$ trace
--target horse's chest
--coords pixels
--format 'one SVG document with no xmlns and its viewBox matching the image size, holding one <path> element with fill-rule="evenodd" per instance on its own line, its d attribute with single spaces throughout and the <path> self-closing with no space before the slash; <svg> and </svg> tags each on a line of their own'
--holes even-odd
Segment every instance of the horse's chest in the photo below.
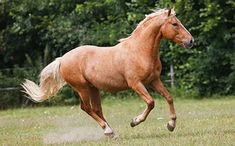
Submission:
<svg viewBox="0 0 235 146">
<path fill-rule="evenodd" d="M 144 84 L 148 84 L 152 82 L 154 80 L 160 77 L 160 75 L 161 69 L 159 64 L 153 63 L 152 65 L 145 69 L 143 76 L 142 81 Z"/>
<path fill-rule="evenodd" d="M 156 77 L 155 71 L 156 70 L 152 69 L 147 72 L 145 74 L 142 80 L 142 81 L 144 84 L 148 84 L 153 81 Z"/>
</svg>

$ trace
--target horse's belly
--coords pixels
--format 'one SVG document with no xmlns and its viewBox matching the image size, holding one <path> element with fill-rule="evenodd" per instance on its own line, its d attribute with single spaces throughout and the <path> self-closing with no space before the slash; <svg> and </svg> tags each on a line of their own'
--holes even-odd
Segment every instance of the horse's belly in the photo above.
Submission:
<svg viewBox="0 0 235 146">
<path fill-rule="evenodd" d="M 99 89 L 108 91 L 113 92 L 115 92 L 128 89 L 128 87 L 127 83 L 123 77 L 121 75 L 117 74 L 105 74 L 97 72 L 95 73 L 94 71 L 94 73 L 86 77 L 91 85 L 92 86 L 94 86 Z"/>
</svg>

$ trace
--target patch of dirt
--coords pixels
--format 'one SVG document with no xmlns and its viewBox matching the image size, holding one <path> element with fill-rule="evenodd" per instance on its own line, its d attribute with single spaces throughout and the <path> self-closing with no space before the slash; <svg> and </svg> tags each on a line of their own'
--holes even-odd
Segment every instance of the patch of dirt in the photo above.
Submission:
<svg viewBox="0 0 235 146">
<path fill-rule="evenodd" d="M 43 141 L 44 144 L 59 144 L 69 142 L 87 141 L 92 140 L 98 140 L 102 138 L 103 136 L 103 132 L 101 128 L 89 127 L 80 127 L 76 128 L 72 128 L 60 129 L 58 131 L 54 131 L 44 136 Z"/>
</svg>

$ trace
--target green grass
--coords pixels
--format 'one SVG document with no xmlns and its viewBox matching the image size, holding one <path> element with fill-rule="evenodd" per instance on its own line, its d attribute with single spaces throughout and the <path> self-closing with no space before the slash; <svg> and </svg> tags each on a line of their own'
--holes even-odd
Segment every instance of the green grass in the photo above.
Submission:
<svg viewBox="0 0 235 146">
<path fill-rule="evenodd" d="M 177 126 L 174 132 L 168 132 L 165 126 L 169 118 L 168 106 L 164 100 L 160 99 L 155 100 L 156 105 L 146 121 L 136 127 L 132 128 L 129 125 L 130 120 L 135 116 L 143 111 L 145 105 L 142 100 L 132 98 L 132 100 L 110 99 L 105 99 L 103 102 L 103 110 L 107 120 L 114 130 L 120 137 L 114 141 L 103 137 L 102 130 L 94 120 L 89 117 L 86 113 L 80 110 L 79 106 L 50 107 L 46 107 L 19 109 L 0 111 L 0 144 L 12 146 L 15 145 L 43 145 L 47 144 L 64 145 L 98 145 L 102 146 L 106 145 L 129 146 L 145 146 L 149 145 L 154 146 L 170 146 L 175 145 L 182 146 L 199 145 L 212 146 L 235 145 L 235 98 L 223 99 L 211 99 L 195 100 L 175 99 L 175 107 L 178 115 Z"/>
</svg>

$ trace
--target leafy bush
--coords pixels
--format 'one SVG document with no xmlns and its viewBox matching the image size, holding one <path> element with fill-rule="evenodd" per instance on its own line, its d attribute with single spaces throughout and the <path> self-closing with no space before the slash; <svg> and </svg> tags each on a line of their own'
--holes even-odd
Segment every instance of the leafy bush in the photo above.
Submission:
<svg viewBox="0 0 235 146">
<path fill-rule="evenodd" d="M 234 51 L 235 41 L 235 27 L 234 23 L 235 3 L 231 0 L 223 1 L 219 0 L 209 1 L 201 1 L 187 0 L 179 1 L 161 0 L 157 1 L 153 0 L 88 0 L 69 0 L 65 1 L 51 0 L 25 0 L 21 1 L 15 0 L 1 0 L 0 5 L 0 69 L 17 67 L 30 68 L 23 71 L 13 71 L 5 73 L 1 71 L 1 87 L 18 86 L 22 82 L 23 78 L 29 78 L 37 82 L 37 75 L 44 66 L 55 58 L 76 47 L 81 45 L 88 44 L 103 46 L 115 45 L 119 39 L 128 36 L 134 29 L 139 21 L 143 19 L 145 14 L 151 13 L 151 9 L 166 7 L 168 4 L 174 5 L 178 17 L 195 38 L 195 46 L 191 49 L 184 49 L 175 44 L 164 41 L 161 42 L 161 56 L 163 67 L 162 76 L 162 80 L 168 79 L 167 73 L 171 64 L 174 64 L 176 84 L 177 88 L 189 93 L 193 94 L 197 93 L 202 96 L 216 94 L 231 95 L 235 94 L 235 55 Z M 66 88 L 61 93 L 61 98 L 72 96 L 73 93 Z M 11 95 L 9 92 L 2 95 L 9 94 L 8 96 L 17 96 L 18 92 Z M 73 97 L 70 102 L 76 101 Z"/>
</svg>

